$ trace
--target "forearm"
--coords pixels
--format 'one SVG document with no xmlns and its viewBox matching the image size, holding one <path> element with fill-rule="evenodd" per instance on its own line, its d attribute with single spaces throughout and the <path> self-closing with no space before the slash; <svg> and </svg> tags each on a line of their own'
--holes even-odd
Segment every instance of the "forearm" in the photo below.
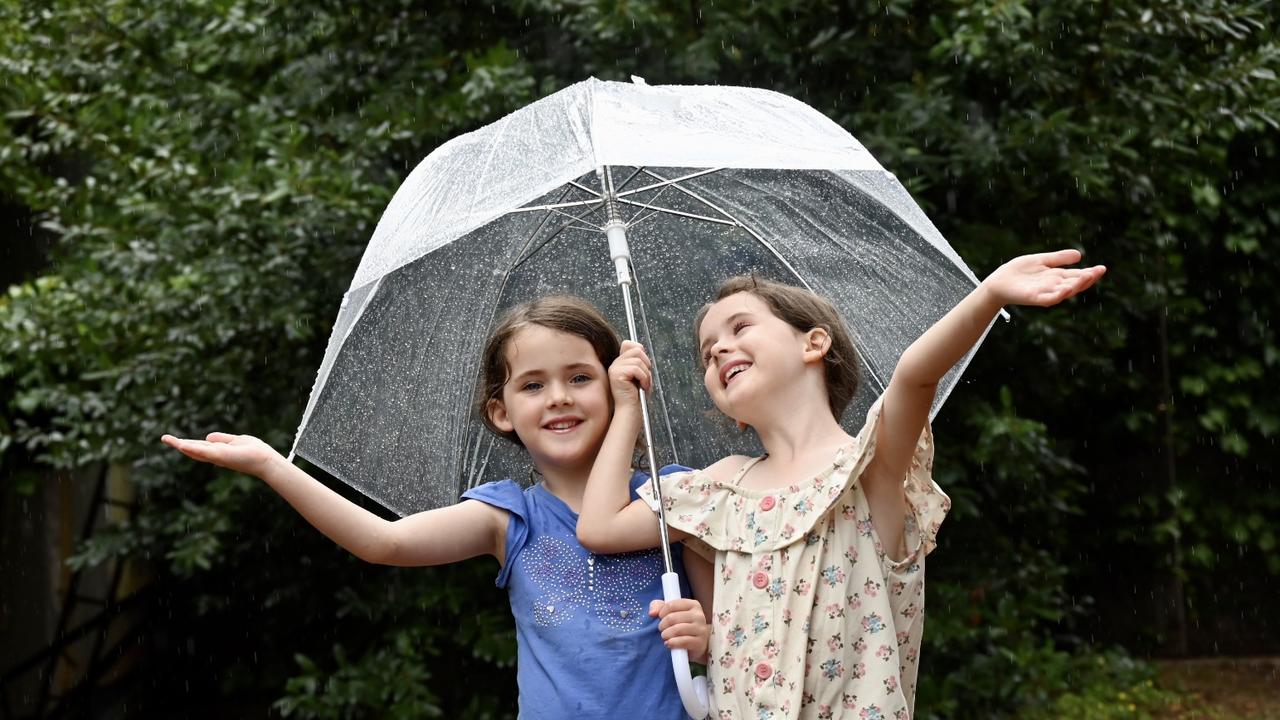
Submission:
<svg viewBox="0 0 1280 720">
<path fill-rule="evenodd" d="M 277 457 L 261 472 L 260 477 L 314 527 L 331 540 L 363 560 L 376 563 L 386 562 L 395 550 L 391 523 L 349 501 L 282 457 Z"/>
<path fill-rule="evenodd" d="M 641 422 L 638 413 L 620 407 L 616 412 L 592 468 L 584 495 L 577 527 L 578 540 L 589 548 L 594 549 L 608 543 L 613 535 L 619 514 L 630 504 L 630 487 L 631 463 Z"/>
<path fill-rule="evenodd" d="M 980 340 L 989 325 L 1003 307 L 983 282 L 922 335 L 902 354 L 894 373 L 895 380 L 915 386 L 933 386 Z"/>
</svg>

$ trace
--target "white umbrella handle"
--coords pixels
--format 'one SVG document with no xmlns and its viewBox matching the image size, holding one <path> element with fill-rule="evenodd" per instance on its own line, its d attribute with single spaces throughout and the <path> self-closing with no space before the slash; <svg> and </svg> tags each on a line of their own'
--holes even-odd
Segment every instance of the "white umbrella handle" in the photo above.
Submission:
<svg viewBox="0 0 1280 720">
<path fill-rule="evenodd" d="M 710 712 L 707 680 L 705 676 L 692 677 L 689 664 L 688 652 L 684 649 L 671 649 L 671 656 L 674 675 L 681 700 L 688 715 L 695 720 L 704 720 Z M 681 598 L 678 575 L 673 571 L 662 574 L 662 580 L 665 602 Z"/>
</svg>

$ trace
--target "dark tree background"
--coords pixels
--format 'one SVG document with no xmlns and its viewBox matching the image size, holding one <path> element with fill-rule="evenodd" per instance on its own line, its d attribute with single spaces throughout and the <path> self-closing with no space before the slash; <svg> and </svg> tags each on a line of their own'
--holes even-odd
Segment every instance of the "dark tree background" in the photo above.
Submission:
<svg viewBox="0 0 1280 720">
<path fill-rule="evenodd" d="M 1220 0 L 1084 1 L 564 0 L 453 2 L 2 0 L 0 14 L 0 211 L 5 258 L 44 256 L 42 271 L 0 278 L 13 284 L 0 299 L 0 475 L 5 493 L 30 493 L 46 468 L 127 467 L 143 502 L 132 520 L 102 530 L 72 561 L 86 567 L 123 555 L 150 564 L 155 592 L 143 659 L 116 690 L 138 712 L 173 716 L 201 706 L 213 716 L 277 713 L 300 717 L 511 717 L 515 633 L 490 560 L 437 569 L 396 570 L 364 565 L 332 546 L 256 480 L 189 463 L 157 443 L 161 433 L 233 429 L 289 446 L 341 297 L 380 212 L 408 170 L 440 143 L 582 78 L 753 85 L 792 94 L 836 119 L 894 171 L 980 276 L 1015 254 L 1074 245 L 1111 270 L 1094 292 L 1052 312 L 1019 312 L 995 329 L 938 420 L 938 480 L 956 502 L 932 566 L 919 710 L 923 717 L 1100 716 L 1117 699 L 1157 707 L 1141 656 L 1273 652 L 1280 646 L 1277 460 L 1278 264 L 1270 254 L 1280 225 L 1280 86 L 1274 3 Z"/>
</svg>

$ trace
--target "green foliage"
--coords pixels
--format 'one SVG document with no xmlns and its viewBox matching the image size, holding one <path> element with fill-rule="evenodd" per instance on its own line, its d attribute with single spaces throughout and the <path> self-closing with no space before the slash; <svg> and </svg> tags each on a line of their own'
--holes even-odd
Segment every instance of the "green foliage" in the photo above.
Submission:
<svg viewBox="0 0 1280 720">
<path fill-rule="evenodd" d="M 151 560 L 173 595 L 154 632 L 201 657 L 183 670 L 195 694 L 278 697 L 277 711 L 301 717 L 425 714 L 499 717 L 511 708 L 511 632 L 503 597 L 491 587 L 492 566 L 406 573 L 365 567 L 342 556 L 255 482 L 183 461 L 160 449 L 158 435 L 231 428 L 288 445 L 343 291 L 382 208 L 413 164 L 442 142 L 587 75 L 666 82 L 754 84 L 801 97 L 852 131 L 908 187 L 979 275 L 1014 253 L 1075 245 L 1111 269 L 1095 293 L 1051 312 L 1015 312 L 1013 324 L 999 323 L 940 417 L 938 479 L 956 503 L 930 567 L 930 617 L 919 702 L 921 713 L 952 717 L 1102 715 L 1121 690 L 1148 714 L 1163 700 L 1127 669 L 1109 684 L 1091 670 L 1093 639 L 1122 633 L 1139 649 L 1168 642 L 1173 631 L 1154 601 L 1170 577 L 1184 582 L 1191 624 L 1232 612 L 1255 620 L 1280 571 L 1275 545 L 1280 501 L 1273 479 L 1280 398 L 1269 386 L 1280 359 L 1274 292 L 1280 273 L 1267 252 L 1280 227 L 1280 186 L 1267 179 L 1280 154 L 1280 59 L 1270 2 L 1217 0 L 1085 3 L 758 0 L 752 3 L 513 0 L 492 3 L 338 2 L 60 0 L 0 6 L 0 193 L 37 223 L 4 238 L 14 244 L 34 235 L 56 241 L 51 267 L 0 294 L 0 465 L 16 491 L 30 491 L 37 466 L 69 468 L 105 461 L 133 464 L 142 511 L 84 546 L 73 562 L 93 565 L 120 553 Z M 1237 587 L 1238 607 L 1213 597 L 1225 578 Z M 1240 632 L 1240 643 L 1277 633 L 1274 625 Z M 1137 621 L 1113 608 L 1143 609 Z M 1108 673 L 1124 660 L 1103 655 Z"/>
<path fill-rule="evenodd" d="M 476 569 L 487 579 L 489 566 L 462 569 L 439 569 L 412 574 L 398 573 L 387 593 L 372 597 L 349 588 L 343 592 L 338 617 L 360 617 L 386 628 L 358 657 L 351 657 L 341 643 L 332 648 L 332 664 L 324 668 L 305 654 L 296 654 L 297 672 L 285 685 L 284 696 L 273 705 L 284 716 L 316 719 L 362 717 L 375 707 L 384 718 L 403 718 L 454 716 L 500 719 L 514 717 L 511 688 L 494 687 L 494 668 L 513 668 L 515 656 L 514 630 L 507 608 L 474 605 L 475 586 L 466 579 L 467 570 Z M 416 617 L 406 624 L 399 618 Z M 442 674 L 447 683 L 434 680 Z"/>
<path fill-rule="evenodd" d="M 1149 667 L 1136 663 L 1122 654 L 1107 653 L 1094 657 L 1069 659 L 1058 657 L 1064 672 L 1055 699 L 1048 706 L 1029 710 L 1023 717 L 1029 720 L 1049 720 L 1068 717 L 1084 720 L 1148 720 L 1178 716 L 1178 712 L 1186 709 L 1187 698 L 1177 693 L 1157 687 L 1153 672 Z M 1215 718 L 1220 715 L 1205 708 L 1195 708 L 1194 717 Z"/>
</svg>

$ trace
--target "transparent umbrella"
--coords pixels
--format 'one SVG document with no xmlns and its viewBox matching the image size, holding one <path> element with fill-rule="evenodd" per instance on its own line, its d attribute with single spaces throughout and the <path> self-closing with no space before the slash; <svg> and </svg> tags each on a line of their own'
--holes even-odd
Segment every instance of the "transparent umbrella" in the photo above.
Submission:
<svg viewBox="0 0 1280 720">
<path fill-rule="evenodd" d="M 470 410 L 479 379 L 481 350 L 495 320 L 509 307 L 537 296 L 562 292 L 584 296 L 647 347 L 656 367 L 653 396 L 645 413 L 650 464 L 706 465 L 730 453 L 758 454 L 756 439 L 718 418 L 702 387 L 692 319 L 724 278 L 748 273 L 810 288 L 833 301 L 852 330 L 865 381 L 844 419 L 852 431 L 885 386 L 902 351 L 976 285 L 976 278 L 900 185 L 852 136 L 819 112 L 785 95 L 758 89 L 591 81 L 580 82 L 437 148 L 407 178 L 385 210 L 344 299 L 295 441 L 294 452 L 401 515 L 453 503 L 465 489 L 493 478 L 528 478 L 527 457 L 487 432 Z M 933 412 L 942 404 L 968 361 L 968 355 L 941 383 Z"/>
</svg>

